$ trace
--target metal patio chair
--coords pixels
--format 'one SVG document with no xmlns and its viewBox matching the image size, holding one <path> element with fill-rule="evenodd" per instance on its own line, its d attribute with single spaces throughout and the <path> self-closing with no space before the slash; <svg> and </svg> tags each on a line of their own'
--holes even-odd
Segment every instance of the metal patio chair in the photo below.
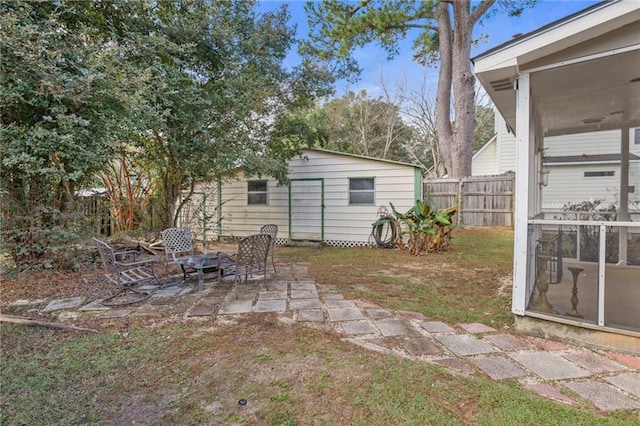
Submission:
<svg viewBox="0 0 640 426">
<path fill-rule="evenodd" d="M 265 287 L 267 282 L 267 261 L 271 240 L 271 236 L 267 234 L 255 234 L 245 237 L 239 241 L 237 253 L 233 259 L 235 263 L 226 265 L 221 265 L 221 272 L 223 276 L 234 276 L 235 284 L 235 293 L 236 299 L 238 285 L 242 280 L 243 275 L 246 283 L 248 280 L 248 276 L 254 273 L 263 273 Z"/>
<path fill-rule="evenodd" d="M 263 226 L 260 230 L 260 234 L 267 234 L 271 236 L 271 240 L 269 249 L 269 253 L 271 257 L 274 273 L 277 272 L 276 270 L 274 258 L 274 252 L 276 237 L 277 239 L 278 226 L 274 224 L 268 224 Z"/>
<path fill-rule="evenodd" d="M 165 268 L 167 268 L 170 263 L 180 263 L 178 262 L 196 254 L 193 246 L 193 240 L 191 232 L 188 228 L 175 227 L 165 229 L 161 232 L 163 243 L 165 250 Z"/>
<path fill-rule="evenodd" d="M 109 245 L 103 241 L 93 238 L 97 246 L 99 254 L 103 264 L 105 277 L 112 283 L 116 285 L 120 290 L 103 300 L 102 304 L 108 306 L 121 306 L 141 302 L 151 297 L 151 291 L 144 291 L 134 288 L 134 285 L 146 281 L 153 281 L 155 284 L 160 285 L 157 275 L 154 268 L 156 261 L 155 257 L 141 260 L 137 260 L 144 251 L 136 249 L 117 252 Z"/>
</svg>

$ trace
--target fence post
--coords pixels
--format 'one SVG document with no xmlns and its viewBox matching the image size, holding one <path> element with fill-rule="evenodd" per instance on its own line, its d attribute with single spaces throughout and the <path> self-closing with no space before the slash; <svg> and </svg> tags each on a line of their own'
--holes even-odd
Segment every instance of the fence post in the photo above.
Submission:
<svg viewBox="0 0 640 426">
<path fill-rule="evenodd" d="M 459 209 L 459 212 L 457 216 L 457 225 L 460 226 L 462 222 L 463 209 L 462 204 L 463 181 L 460 177 L 458 184 L 458 192 L 457 197 Z"/>
</svg>

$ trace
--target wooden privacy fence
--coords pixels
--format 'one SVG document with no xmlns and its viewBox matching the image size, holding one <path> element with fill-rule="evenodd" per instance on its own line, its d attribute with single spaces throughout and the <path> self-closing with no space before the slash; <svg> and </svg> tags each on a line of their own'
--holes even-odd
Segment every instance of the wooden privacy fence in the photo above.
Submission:
<svg viewBox="0 0 640 426">
<path fill-rule="evenodd" d="M 514 186 L 515 178 L 514 174 L 494 176 L 478 176 L 461 179 L 439 179 L 423 181 L 425 198 L 430 197 L 437 208 L 442 209 L 455 205 L 459 206 L 458 214 L 454 217 L 456 224 L 461 225 L 488 227 L 500 227 L 513 228 L 514 206 Z"/>
</svg>

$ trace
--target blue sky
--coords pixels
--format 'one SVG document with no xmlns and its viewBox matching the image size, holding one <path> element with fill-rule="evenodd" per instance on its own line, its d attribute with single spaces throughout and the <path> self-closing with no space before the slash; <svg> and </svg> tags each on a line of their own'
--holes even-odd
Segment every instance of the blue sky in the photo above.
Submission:
<svg viewBox="0 0 640 426">
<path fill-rule="evenodd" d="M 363 71 L 359 82 L 350 85 L 345 82 L 340 82 L 337 86 L 337 96 L 341 96 L 348 90 L 358 91 L 365 88 L 369 95 L 374 97 L 380 95 L 379 82 L 382 73 L 388 87 L 394 87 L 396 82 L 405 80 L 409 86 L 420 84 L 425 77 L 432 82 L 434 91 L 437 77 L 437 69 L 429 69 L 413 62 L 411 49 L 412 39 L 406 39 L 406 48 L 402 48 L 400 54 L 392 61 L 387 61 L 385 52 L 372 44 L 353 53 Z M 540 0 L 533 8 L 527 9 L 518 17 L 508 17 L 503 13 L 498 13 L 476 26 L 475 36 L 482 34 L 487 36 L 486 40 L 472 50 L 472 57 L 511 39 L 516 33 L 527 33 L 599 2 L 595 0 Z M 259 10 L 271 10 L 277 8 L 286 3 L 291 15 L 291 23 L 297 24 L 297 36 L 301 39 L 305 38 L 309 32 L 304 7 L 306 1 L 278 1 L 264 0 L 260 1 Z M 288 65 L 293 65 L 299 60 L 295 51 L 290 53 L 287 59 Z"/>
</svg>

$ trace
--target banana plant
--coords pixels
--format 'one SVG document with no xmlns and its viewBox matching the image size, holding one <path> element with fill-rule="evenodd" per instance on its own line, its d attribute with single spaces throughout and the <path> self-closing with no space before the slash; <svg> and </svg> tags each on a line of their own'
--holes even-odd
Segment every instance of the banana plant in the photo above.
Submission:
<svg viewBox="0 0 640 426">
<path fill-rule="evenodd" d="M 406 246 L 411 254 L 418 255 L 424 254 L 428 252 L 437 252 L 447 250 L 450 246 L 451 232 L 454 226 L 451 219 L 458 209 L 458 206 L 452 206 L 442 210 L 437 210 L 434 205 L 432 200 L 429 196 L 427 204 L 420 200 L 416 200 L 416 204 L 405 213 L 401 213 L 396 210 L 391 202 L 390 205 L 394 215 L 399 221 L 405 224 L 407 229 L 400 233 L 401 236 L 408 235 L 408 240 Z M 402 249 L 403 244 L 399 244 Z"/>
</svg>

